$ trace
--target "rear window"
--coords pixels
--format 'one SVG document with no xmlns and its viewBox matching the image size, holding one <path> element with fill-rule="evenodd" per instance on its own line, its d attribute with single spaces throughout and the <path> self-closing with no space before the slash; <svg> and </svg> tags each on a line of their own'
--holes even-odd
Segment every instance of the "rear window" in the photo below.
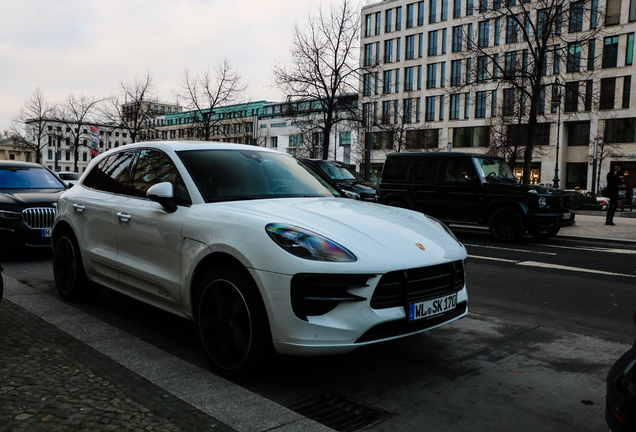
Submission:
<svg viewBox="0 0 636 432">
<path fill-rule="evenodd" d="M 408 172 L 410 161 L 409 159 L 401 158 L 388 158 L 384 166 L 382 177 L 385 180 L 392 180 L 397 181 L 406 180 Z"/>
</svg>

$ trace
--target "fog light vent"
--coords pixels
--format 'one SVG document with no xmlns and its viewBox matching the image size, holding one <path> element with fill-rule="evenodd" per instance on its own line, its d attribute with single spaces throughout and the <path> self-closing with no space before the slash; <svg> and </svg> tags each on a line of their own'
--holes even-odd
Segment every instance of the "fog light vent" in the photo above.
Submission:
<svg viewBox="0 0 636 432">
<path fill-rule="evenodd" d="M 334 393 L 324 393 L 296 403 L 292 404 L 288 408 L 304 416 L 340 432 L 350 432 L 357 431 L 368 426 L 379 422 L 391 414 L 358 404 Z"/>
</svg>

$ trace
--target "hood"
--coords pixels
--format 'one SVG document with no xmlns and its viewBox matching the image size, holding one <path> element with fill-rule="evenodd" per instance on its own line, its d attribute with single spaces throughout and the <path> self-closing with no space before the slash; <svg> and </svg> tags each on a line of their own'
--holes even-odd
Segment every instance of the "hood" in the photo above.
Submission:
<svg viewBox="0 0 636 432">
<path fill-rule="evenodd" d="M 271 222 L 305 229 L 321 235 L 347 249 L 355 255 L 359 264 L 368 267 L 369 271 L 380 271 L 385 268 L 409 268 L 444 262 L 466 259 L 466 249 L 439 223 L 418 212 L 371 203 L 341 198 L 299 198 L 245 201 L 228 203 L 205 204 L 217 206 L 214 212 L 223 211 L 224 215 L 265 234 L 265 226 Z"/>
<path fill-rule="evenodd" d="M 5 189 L 0 191 L 0 205 L 7 206 L 9 210 L 21 210 L 28 207 L 51 207 L 53 203 L 56 203 L 60 195 L 65 189 Z"/>
<path fill-rule="evenodd" d="M 536 191 L 537 194 L 542 195 L 566 195 L 565 191 L 558 189 L 548 188 L 537 185 L 527 185 L 519 183 L 508 183 L 504 182 L 500 183 L 492 182 L 485 182 L 483 187 L 488 190 L 497 191 L 500 193 L 507 193 L 524 194 L 533 193 L 529 191 Z"/>
</svg>

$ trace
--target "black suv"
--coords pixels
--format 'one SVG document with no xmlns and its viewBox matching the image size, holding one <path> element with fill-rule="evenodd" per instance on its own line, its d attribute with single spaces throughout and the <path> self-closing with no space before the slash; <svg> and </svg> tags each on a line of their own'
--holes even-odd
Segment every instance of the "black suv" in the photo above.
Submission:
<svg viewBox="0 0 636 432">
<path fill-rule="evenodd" d="M 556 235 L 560 228 L 574 224 L 574 215 L 570 211 L 570 198 L 564 191 L 519 183 L 503 158 L 479 154 L 455 153 L 403 153 L 389 154 L 386 159 L 378 192 L 378 203 L 413 209 L 427 214 L 448 223 L 479 224 L 488 226 L 492 235 L 498 240 L 504 242 L 513 242 L 522 238 L 526 231 L 536 238 L 545 239 Z"/>
</svg>

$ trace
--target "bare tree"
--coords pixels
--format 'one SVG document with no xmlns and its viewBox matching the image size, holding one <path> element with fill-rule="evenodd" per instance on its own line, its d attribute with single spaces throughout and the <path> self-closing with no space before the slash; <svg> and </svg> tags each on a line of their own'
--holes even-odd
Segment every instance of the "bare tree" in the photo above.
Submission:
<svg viewBox="0 0 636 432">
<path fill-rule="evenodd" d="M 522 138 L 524 169 L 524 183 L 530 183 L 530 170 L 534 149 L 538 142 L 537 137 L 539 120 L 545 115 L 546 102 L 564 90 L 566 106 L 579 98 L 590 99 L 589 92 L 580 92 L 578 87 L 565 82 L 564 73 L 575 74 L 576 82 L 588 82 L 594 73 L 595 38 L 603 27 L 602 20 L 604 16 L 596 0 L 538 0 L 531 2 L 520 0 L 493 0 L 492 9 L 488 10 L 489 2 L 477 0 L 475 6 L 480 8 L 480 21 L 462 26 L 461 35 L 453 33 L 453 50 L 457 51 L 458 38 L 470 55 L 464 62 L 467 77 L 458 83 L 459 62 L 451 65 L 451 84 L 457 86 L 470 86 L 482 91 L 488 88 L 486 83 L 496 81 L 496 89 L 503 89 L 503 114 L 527 126 Z M 489 36 L 494 33 L 494 38 L 502 38 L 493 42 Z M 490 24 L 495 28 L 490 32 Z M 473 23 L 475 27 L 472 35 Z"/>
<path fill-rule="evenodd" d="M 322 131 L 322 159 L 329 159 L 331 129 L 337 121 L 342 121 L 345 117 L 335 115 L 341 109 L 338 105 L 340 96 L 357 93 L 360 72 L 357 60 L 359 32 L 359 13 L 350 0 L 343 0 L 339 6 L 333 6 L 327 14 L 320 8 L 316 16 L 309 15 L 307 27 L 302 29 L 295 23 L 293 30 L 293 39 L 291 51 L 292 60 L 290 65 L 276 64 L 273 69 L 273 78 L 274 86 L 280 89 L 291 100 L 318 104 L 320 117 L 314 126 Z"/>
<path fill-rule="evenodd" d="M 120 81 L 120 94 L 106 99 L 104 104 L 101 109 L 102 123 L 112 125 L 123 128 L 129 135 L 132 143 L 144 140 L 144 134 L 150 119 L 156 114 L 145 107 L 147 98 L 149 99 L 154 88 L 152 75 L 147 71 L 144 76 L 138 77 L 129 82 Z"/>
<path fill-rule="evenodd" d="M 214 127 L 223 121 L 223 116 L 216 112 L 219 108 L 240 104 L 245 101 L 245 91 L 247 86 L 242 83 L 242 78 L 229 61 L 226 59 L 218 65 L 212 73 L 209 68 L 197 73 L 193 73 L 186 69 L 183 73 L 183 78 L 178 90 L 174 91 L 178 101 L 183 103 L 193 116 L 191 124 L 192 130 L 190 134 L 204 141 L 210 141 L 213 134 Z M 228 113 L 224 112 L 225 117 L 228 117 Z"/>
<path fill-rule="evenodd" d="M 102 100 L 87 97 L 83 94 L 78 97 L 71 93 L 64 103 L 60 105 L 57 115 L 57 122 L 61 124 L 65 127 L 68 134 L 67 142 L 70 147 L 70 151 L 73 155 L 74 159 L 74 171 L 78 172 L 78 165 L 80 146 L 88 147 L 90 136 L 89 127 L 97 123 L 96 117 L 98 104 L 102 102 Z"/>
<path fill-rule="evenodd" d="M 53 123 L 55 114 L 55 106 L 47 102 L 41 89 L 39 87 L 26 99 L 24 107 L 21 108 L 18 115 L 13 118 L 10 130 L 6 132 L 7 137 L 12 137 L 17 145 L 24 149 L 35 153 L 35 163 L 41 163 L 43 149 L 48 145 L 48 126 Z M 23 132 L 24 127 L 28 127 L 28 133 Z"/>
</svg>

